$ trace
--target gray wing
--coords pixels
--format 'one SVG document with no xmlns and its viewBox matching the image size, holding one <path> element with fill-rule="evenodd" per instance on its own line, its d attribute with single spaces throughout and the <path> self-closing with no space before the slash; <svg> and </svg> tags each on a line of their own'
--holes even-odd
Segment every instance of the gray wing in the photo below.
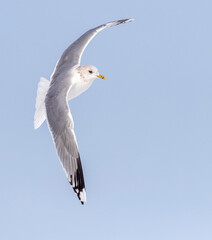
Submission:
<svg viewBox="0 0 212 240">
<path fill-rule="evenodd" d="M 64 170 L 69 181 L 71 185 L 76 193 L 82 204 L 86 201 L 86 197 L 84 180 L 82 168 L 76 139 L 75 134 L 73 129 L 74 125 L 73 121 L 68 105 L 67 94 L 69 90 L 70 86 L 69 80 L 65 78 L 60 81 L 54 82 L 54 84 L 51 84 L 45 99 L 46 112 L 47 122 L 55 144 L 57 152 Z"/>
<path fill-rule="evenodd" d="M 115 26 L 124 23 L 129 22 L 134 20 L 132 19 L 125 19 L 121 20 L 115 21 L 104 24 L 103 24 L 95 28 L 91 29 L 85 33 L 67 48 L 62 55 L 57 64 L 51 78 L 54 78 L 58 76 L 62 73 L 64 74 L 67 71 L 72 67 L 76 65 L 80 64 L 81 57 L 86 47 L 89 43 L 95 36 L 97 33 L 108 27 Z"/>
</svg>

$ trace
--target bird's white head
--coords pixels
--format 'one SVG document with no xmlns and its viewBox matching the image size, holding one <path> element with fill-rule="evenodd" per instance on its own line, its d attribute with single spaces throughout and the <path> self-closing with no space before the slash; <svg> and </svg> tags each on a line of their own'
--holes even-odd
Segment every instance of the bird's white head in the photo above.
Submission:
<svg viewBox="0 0 212 240">
<path fill-rule="evenodd" d="M 103 75 L 99 74 L 98 70 L 95 66 L 89 65 L 81 65 L 83 66 L 79 66 L 77 69 L 81 77 L 82 78 L 86 80 L 86 81 L 93 80 L 97 78 L 100 78 L 106 80 L 106 79 Z"/>
</svg>

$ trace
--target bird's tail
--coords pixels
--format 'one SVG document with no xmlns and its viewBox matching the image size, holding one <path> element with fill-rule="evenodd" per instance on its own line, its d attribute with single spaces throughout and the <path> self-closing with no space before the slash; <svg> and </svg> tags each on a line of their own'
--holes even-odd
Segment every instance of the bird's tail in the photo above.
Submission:
<svg viewBox="0 0 212 240">
<path fill-rule="evenodd" d="M 36 129 L 40 127 L 45 120 L 46 118 L 45 100 L 46 95 L 49 88 L 50 82 L 50 81 L 42 77 L 41 77 L 39 82 L 38 85 L 36 101 L 35 108 L 36 108 L 34 116 L 34 128 Z"/>
</svg>

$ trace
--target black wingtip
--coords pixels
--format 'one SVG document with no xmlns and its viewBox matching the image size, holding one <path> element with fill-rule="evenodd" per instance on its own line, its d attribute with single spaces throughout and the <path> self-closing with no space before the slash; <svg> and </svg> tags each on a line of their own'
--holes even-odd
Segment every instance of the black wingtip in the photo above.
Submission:
<svg viewBox="0 0 212 240">
<path fill-rule="evenodd" d="M 135 20 L 131 18 L 127 19 L 124 19 L 116 21 L 119 22 L 121 25 L 121 23 L 125 23 L 130 22 Z"/>
<path fill-rule="evenodd" d="M 84 204 L 86 201 L 86 195 L 85 188 L 84 188 L 80 190 L 77 188 L 72 186 L 73 189 L 76 194 L 82 205 L 84 205 Z M 72 185 L 72 184 L 69 180 L 69 184 Z"/>
<path fill-rule="evenodd" d="M 83 205 L 86 201 L 86 197 L 85 186 L 83 174 L 81 162 L 80 157 L 80 155 L 79 154 L 77 160 L 76 158 L 77 166 L 75 171 L 72 176 L 72 173 L 69 178 L 69 182 L 77 196 Z"/>
</svg>

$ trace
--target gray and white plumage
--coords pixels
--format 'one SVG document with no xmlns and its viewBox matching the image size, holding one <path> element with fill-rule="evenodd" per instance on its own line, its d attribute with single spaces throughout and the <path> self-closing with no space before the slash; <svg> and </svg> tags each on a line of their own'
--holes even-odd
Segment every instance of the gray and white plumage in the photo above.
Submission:
<svg viewBox="0 0 212 240">
<path fill-rule="evenodd" d="M 100 75 L 96 67 L 89 65 L 80 66 L 81 57 L 86 47 L 96 34 L 105 28 L 132 21 L 134 19 L 125 19 L 123 20 L 115 21 L 104 24 L 90 30 L 85 33 L 66 49 L 57 63 L 49 81 L 43 78 L 39 81 L 36 102 L 36 109 L 34 119 L 34 126 L 36 130 L 47 118 L 48 126 L 53 138 L 60 161 L 68 179 L 68 180 L 76 193 L 82 204 L 86 201 L 85 185 L 80 157 L 78 150 L 78 147 L 74 130 L 74 122 L 68 105 L 68 101 L 73 98 L 76 97 L 88 89 L 97 77 L 105 79 L 104 76 Z"/>
</svg>

